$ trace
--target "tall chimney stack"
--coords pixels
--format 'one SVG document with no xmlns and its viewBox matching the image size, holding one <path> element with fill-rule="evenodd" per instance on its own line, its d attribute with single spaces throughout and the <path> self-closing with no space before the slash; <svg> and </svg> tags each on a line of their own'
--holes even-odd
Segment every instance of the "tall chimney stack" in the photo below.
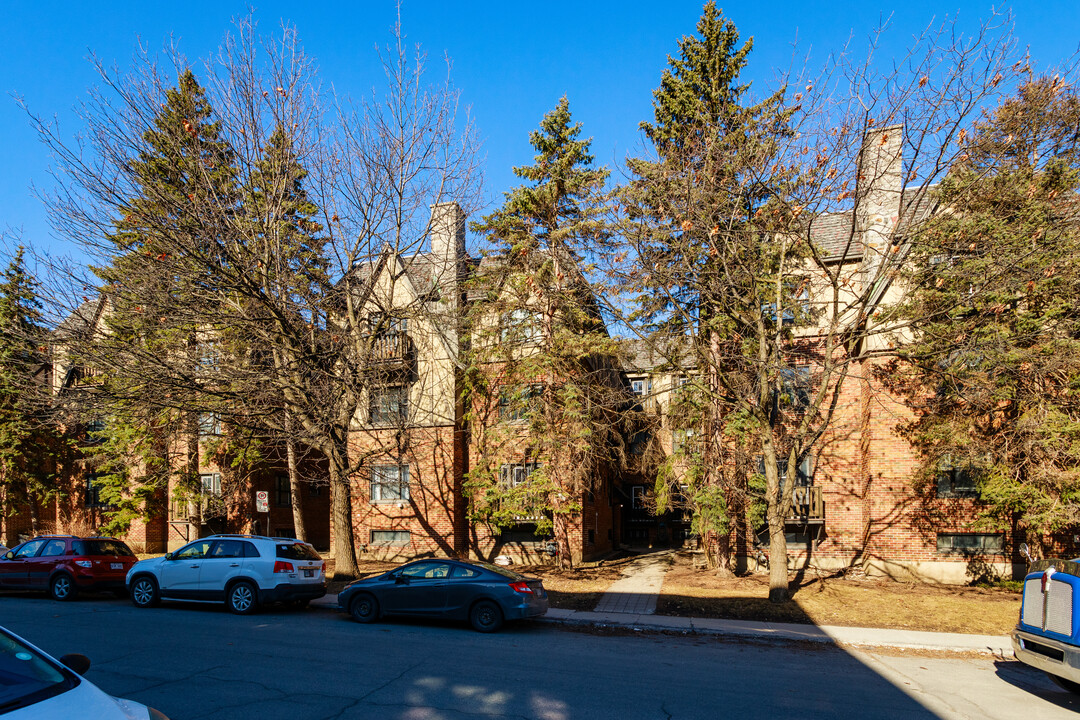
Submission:
<svg viewBox="0 0 1080 720">
<path fill-rule="evenodd" d="M 885 255 L 890 249 L 900 218 L 903 183 L 903 160 L 902 155 L 903 125 L 893 125 L 887 127 L 871 129 L 865 134 L 857 165 L 856 201 L 854 218 L 856 235 L 863 243 L 864 253 L 862 266 L 864 282 L 874 282 Z"/>
<path fill-rule="evenodd" d="M 465 216 L 458 202 L 448 202 L 431 205 L 430 235 L 431 253 L 439 262 L 441 274 L 452 268 L 456 271 L 465 256 Z"/>
</svg>

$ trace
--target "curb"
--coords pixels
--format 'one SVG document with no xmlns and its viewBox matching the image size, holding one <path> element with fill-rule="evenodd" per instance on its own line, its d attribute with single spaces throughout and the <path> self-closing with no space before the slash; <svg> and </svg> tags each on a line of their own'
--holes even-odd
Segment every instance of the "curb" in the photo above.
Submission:
<svg viewBox="0 0 1080 720">
<path fill-rule="evenodd" d="M 998 636 L 838 626 L 820 626 L 790 623 L 776 623 L 622 613 L 601 613 L 550 608 L 545 616 L 535 619 L 540 623 L 602 628 L 620 628 L 642 632 L 668 632 L 689 635 L 717 636 L 785 642 L 809 642 L 847 647 L 908 649 L 953 652 L 973 652 L 1011 658 L 1012 648 L 1010 636 Z M 310 606 L 337 611 L 337 595 L 328 595 L 312 602 Z"/>
</svg>

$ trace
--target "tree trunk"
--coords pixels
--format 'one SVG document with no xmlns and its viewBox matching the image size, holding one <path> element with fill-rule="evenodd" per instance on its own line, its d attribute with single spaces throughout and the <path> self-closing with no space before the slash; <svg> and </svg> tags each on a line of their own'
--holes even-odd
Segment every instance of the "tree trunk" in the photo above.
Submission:
<svg viewBox="0 0 1080 720">
<path fill-rule="evenodd" d="M 346 448 L 338 446 L 332 452 L 328 453 L 334 538 L 335 579 L 353 579 L 358 573 L 358 566 L 355 548 L 355 540 L 353 528 L 350 480 L 348 476 L 348 456 Z"/>
<path fill-rule="evenodd" d="M 294 534 L 297 539 L 306 542 L 306 531 L 303 512 L 301 487 L 296 458 L 296 443 L 292 434 L 292 423 L 287 411 L 285 418 L 287 467 L 290 486 L 291 503 L 294 527 Z"/>
<path fill-rule="evenodd" d="M 560 513 L 556 506 L 553 523 L 553 527 L 558 550 L 558 561 L 561 568 L 571 568 L 573 564 L 570 547 L 568 529 L 567 530 L 568 519 L 566 513 Z"/>
<path fill-rule="evenodd" d="M 40 534 L 40 520 L 37 502 L 33 494 L 28 488 L 28 494 L 27 492 L 29 511 L 30 510 L 32 534 L 36 536 Z"/>
<path fill-rule="evenodd" d="M 784 519 L 778 508 L 770 507 L 768 511 L 770 543 L 769 570 L 769 601 L 775 603 L 787 602 L 790 598 L 788 572 L 787 551 Z"/>
<path fill-rule="evenodd" d="M 730 535 L 717 532 L 715 535 L 715 553 L 716 557 L 714 570 L 718 576 L 727 578 L 733 576 L 731 556 L 731 550 Z"/>
<path fill-rule="evenodd" d="M 778 464 L 774 445 L 766 441 L 763 450 L 763 460 L 766 478 L 767 518 L 770 545 L 769 560 L 769 601 L 775 603 L 783 603 L 790 599 L 785 528 L 785 522 L 788 508 L 785 500 L 795 480 L 794 467 L 787 473 L 787 481 L 781 486 Z"/>
</svg>

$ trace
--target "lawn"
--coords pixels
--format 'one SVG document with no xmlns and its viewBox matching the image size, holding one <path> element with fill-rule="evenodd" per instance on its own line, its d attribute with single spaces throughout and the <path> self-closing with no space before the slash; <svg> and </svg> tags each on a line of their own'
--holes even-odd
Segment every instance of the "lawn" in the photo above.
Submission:
<svg viewBox="0 0 1080 720">
<path fill-rule="evenodd" d="M 1020 606 L 1020 593 L 1002 589 L 913 583 L 874 579 L 820 578 L 809 575 L 795 591 L 793 601 L 779 606 L 767 601 L 768 583 L 766 574 L 756 574 L 738 578 L 723 579 L 706 570 L 694 569 L 687 555 L 678 555 L 666 576 L 657 608 L 657 614 L 669 615 L 887 628 L 980 634 L 1005 635 L 1016 625 Z"/>
<path fill-rule="evenodd" d="M 766 574 L 753 574 L 742 577 L 720 578 L 715 572 L 695 567 L 690 553 L 673 554 L 671 566 L 665 576 L 656 612 L 662 615 L 887 628 L 979 634 L 1005 635 L 1015 626 L 1020 606 L 1020 593 L 1001 589 L 907 583 L 887 580 L 806 576 L 789 603 L 775 605 L 767 601 L 768 583 Z M 623 569 L 634 559 L 629 558 L 598 564 L 588 564 L 565 570 L 550 565 L 510 567 L 514 571 L 542 578 L 553 608 L 592 611 L 608 587 L 622 576 Z M 360 575 L 364 576 L 392 569 L 396 563 L 360 561 Z M 328 592 L 337 593 L 346 583 L 329 582 Z M 328 560 L 327 574 L 332 578 L 333 564 Z"/>
</svg>

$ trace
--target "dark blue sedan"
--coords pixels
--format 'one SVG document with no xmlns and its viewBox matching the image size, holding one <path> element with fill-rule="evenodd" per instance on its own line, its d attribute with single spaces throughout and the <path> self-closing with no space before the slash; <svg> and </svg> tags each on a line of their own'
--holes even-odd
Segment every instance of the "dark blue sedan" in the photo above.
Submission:
<svg viewBox="0 0 1080 720">
<path fill-rule="evenodd" d="M 414 561 L 386 573 L 352 582 L 338 596 L 339 607 L 360 623 L 369 623 L 386 616 L 415 616 L 467 620 L 479 632 L 496 632 L 505 621 L 541 616 L 547 612 L 548 598 L 540 579 L 526 577 L 502 567 L 484 563 L 444 559 Z"/>
</svg>

